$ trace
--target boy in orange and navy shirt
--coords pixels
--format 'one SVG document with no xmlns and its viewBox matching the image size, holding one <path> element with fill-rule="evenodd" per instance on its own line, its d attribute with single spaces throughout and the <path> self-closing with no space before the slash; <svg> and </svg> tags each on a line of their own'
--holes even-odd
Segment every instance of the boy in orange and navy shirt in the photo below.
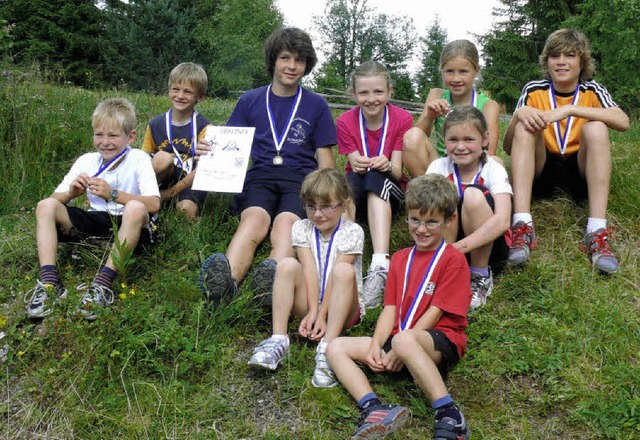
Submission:
<svg viewBox="0 0 640 440">
<path fill-rule="evenodd" d="M 624 132 L 629 126 L 628 116 L 615 103 L 607 90 L 593 79 L 594 65 L 588 40 L 581 32 L 571 29 L 561 29 L 549 35 L 539 61 L 546 79 L 526 83 L 504 138 L 504 149 L 511 157 L 511 173 L 513 180 L 514 205 L 509 262 L 516 265 L 527 263 L 530 252 L 537 244 L 530 207 L 532 195 L 549 196 L 558 188 L 568 188 L 575 199 L 589 198 L 589 218 L 582 244 L 589 256 L 593 267 L 606 274 L 616 273 L 619 265 L 609 246 L 612 229 L 605 224 L 611 171 L 611 155 L 608 128 Z"/>
</svg>

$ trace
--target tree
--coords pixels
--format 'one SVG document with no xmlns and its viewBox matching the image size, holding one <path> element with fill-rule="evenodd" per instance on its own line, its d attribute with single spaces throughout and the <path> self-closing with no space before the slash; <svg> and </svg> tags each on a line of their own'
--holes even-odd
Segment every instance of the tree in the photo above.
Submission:
<svg viewBox="0 0 640 440">
<path fill-rule="evenodd" d="M 374 14 L 367 4 L 367 0 L 328 0 L 324 16 L 314 18 L 315 26 L 321 31 L 323 52 L 328 60 L 320 67 L 316 82 L 318 88 L 329 85 L 334 88 L 345 89 L 349 81 L 349 76 L 357 65 L 369 59 L 384 63 L 392 74 L 401 74 L 406 70 L 407 60 L 411 58 L 415 41 L 415 32 L 412 19 L 405 16 L 394 17 L 383 14 Z"/>
<path fill-rule="evenodd" d="M 492 98 L 510 108 L 514 108 L 522 88 L 527 81 L 540 77 L 540 72 L 537 61 L 547 36 L 553 31 L 561 27 L 563 22 L 576 12 L 576 6 L 581 2 L 574 0 L 500 0 L 503 6 L 494 9 L 493 16 L 499 19 L 489 33 L 478 37 L 484 50 L 485 67 L 483 74 L 483 87 L 491 93 Z"/>
<path fill-rule="evenodd" d="M 91 85 L 95 80 L 96 72 L 101 62 L 96 33 L 103 16 L 92 0 L 3 0 L 0 4 L 0 17 L 7 22 L 11 29 L 12 41 L 11 52 L 16 63 L 25 63 L 38 62 L 44 69 L 57 72 L 57 79 L 83 85 Z"/>
<path fill-rule="evenodd" d="M 591 0 L 578 5 L 578 13 L 567 21 L 567 26 L 582 30 L 590 40 L 593 55 L 596 61 L 596 79 L 604 84 L 614 97 L 617 103 L 623 107 L 628 112 L 637 112 L 640 107 L 640 78 L 636 73 L 640 71 L 640 48 L 637 41 L 640 30 L 640 23 L 637 19 L 640 15 L 640 0 Z M 632 71 L 634 74 L 625 74 Z"/>
<path fill-rule="evenodd" d="M 440 64 L 440 57 L 443 49 L 447 42 L 447 31 L 440 24 L 440 17 L 436 14 L 433 23 L 427 30 L 427 36 L 420 39 L 421 45 L 421 67 L 416 76 L 417 90 L 420 99 L 424 101 L 430 89 L 442 86 L 442 82 Z"/>
</svg>

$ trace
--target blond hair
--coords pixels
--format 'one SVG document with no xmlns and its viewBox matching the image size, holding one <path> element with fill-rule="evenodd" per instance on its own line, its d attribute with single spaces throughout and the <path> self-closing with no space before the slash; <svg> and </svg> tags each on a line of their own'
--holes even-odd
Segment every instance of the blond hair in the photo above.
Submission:
<svg viewBox="0 0 640 440">
<path fill-rule="evenodd" d="M 344 174 L 334 169 L 327 168 L 323 168 L 315 171 L 306 176 L 302 184 L 300 196 L 304 204 L 327 204 L 336 201 L 342 203 L 347 203 L 351 198 L 351 190 L 347 182 Z"/>
<path fill-rule="evenodd" d="M 421 215 L 426 215 L 430 213 L 442 213 L 445 219 L 448 219 L 456 212 L 459 199 L 458 193 L 453 183 L 445 177 L 439 174 L 432 173 L 419 176 L 409 181 L 405 196 L 405 201 L 407 210 L 417 209 Z"/>
<path fill-rule="evenodd" d="M 582 32 L 572 29 L 564 29 L 555 30 L 547 39 L 539 60 L 543 75 L 546 79 L 550 79 L 548 64 L 548 60 L 550 56 L 565 53 L 575 52 L 580 59 L 581 70 L 579 77 L 580 81 L 586 81 L 592 79 L 595 72 L 595 62 L 592 57 L 590 45 L 588 40 Z"/>
<path fill-rule="evenodd" d="M 445 45 L 440 57 L 440 70 L 444 69 L 444 65 L 456 57 L 461 57 L 470 62 L 476 71 L 480 69 L 479 56 L 476 46 L 470 41 L 465 39 L 460 40 L 455 40 Z"/>
<path fill-rule="evenodd" d="M 136 115 L 134 106 L 130 101 L 124 98 L 112 98 L 103 101 L 98 104 L 92 115 L 92 124 L 93 128 L 100 126 L 109 126 L 121 130 L 128 135 L 136 128 Z"/>
<path fill-rule="evenodd" d="M 199 97 L 203 97 L 206 92 L 208 84 L 208 78 L 205 70 L 201 65 L 190 62 L 186 62 L 180 64 L 173 68 L 169 76 L 168 83 L 169 90 L 176 84 L 187 84 L 193 88 Z"/>
<path fill-rule="evenodd" d="M 356 80 L 359 78 L 375 76 L 379 76 L 385 79 L 387 87 L 391 92 L 392 86 L 390 75 L 388 69 L 384 64 L 377 61 L 366 61 L 355 68 L 351 75 L 350 88 L 348 92 L 355 93 L 356 87 Z"/>
</svg>

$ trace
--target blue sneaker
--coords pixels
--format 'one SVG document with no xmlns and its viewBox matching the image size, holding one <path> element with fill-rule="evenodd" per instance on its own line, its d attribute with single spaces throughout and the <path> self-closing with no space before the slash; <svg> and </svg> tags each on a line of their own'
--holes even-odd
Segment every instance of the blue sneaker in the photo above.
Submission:
<svg viewBox="0 0 640 440">
<path fill-rule="evenodd" d="M 209 256 L 203 264 L 199 276 L 199 286 L 204 295 L 208 305 L 215 307 L 223 300 L 232 299 L 237 295 L 237 285 L 232 277 L 229 262 L 226 256 L 222 253 L 216 253 Z"/>
<path fill-rule="evenodd" d="M 434 436 L 434 440 L 469 440 L 470 432 L 466 424 L 464 416 L 461 412 L 461 422 L 459 423 L 454 419 L 449 417 L 445 417 L 435 423 Z"/>
<path fill-rule="evenodd" d="M 357 429 L 350 440 L 375 439 L 380 439 L 385 437 L 401 427 L 407 422 L 411 414 L 407 408 L 395 405 L 381 404 L 362 412 Z"/>
</svg>

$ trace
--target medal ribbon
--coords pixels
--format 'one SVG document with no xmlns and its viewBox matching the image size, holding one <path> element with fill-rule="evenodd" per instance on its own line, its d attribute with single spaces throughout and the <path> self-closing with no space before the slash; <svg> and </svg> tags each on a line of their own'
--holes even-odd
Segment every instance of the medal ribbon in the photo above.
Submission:
<svg viewBox="0 0 640 440">
<path fill-rule="evenodd" d="M 459 197 L 462 201 L 463 197 L 463 184 L 459 174 L 459 170 L 457 164 L 454 163 L 454 168 L 453 179 L 457 189 Z M 482 168 L 482 163 L 479 164 L 479 169 L 472 181 L 472 184 L 476 185 L 479 179 Z"/>
<path fill-rule="evenodd" d="M 121 152 L 105 164 L 103 159 L 102 158 L 101 163 L 97 172 L 92 176 L 93 178 L 97 177 L 105 171 L 110 166 L 118 160 L 123 156 L 130 150 L 130 146 L 126 145 L 128 146 Z"/>
<path fill-rule="evenodd" d="M 168 141 L 172 148 L 175 156 L 178 162 L 178 166 L 186 172 L 189 173 L 191 170 L 192 164 L 188 162 L 184 163 L 181 158 L 179 153 L 175 147 L 172 142 L 172 108 L 165 115 L 165 120 L 166 130 Z M 197 135 L 198 137 L 196 118 L 198 113 L 194 110 L 192 117 L 191 123 L 192 131 L 192 143 L 191 158 L 195 157 L 196 146 L 197 142 Z"/>
<path fill-rule="evenodd" d="M 280 156 L 280 151 L 286 139 L 301 100 L 302 95 L 301 86 L 298 86 L 294 104 L 291 109 L 291 111 L 286 123 L 284 132 L 279 137 L 275 124 L 272 110 L 270 106 L 269 97 L 272 85 L 271 84 L 267 87 L 266 96 L 266 108 L 273 140 L 276 150 L 277 156 Z"/>
<path fill-rule="evenodd" d="M 366 131 L 366 123 L 364 115 L 361 109 L 360 111 L 359 126 L 362 145 L 365 156 L 369 158 L 372 157 L 369 151 L 369 147 L 368 138 Z M 388 126 L 388 106 L 385 105 L 383 117 L 382 130 L 379 141 L 377 155 L 378 156 L 382 155 L 384 149 L 386 138 Z"/>
<path fill-rule="evenodd" d="M 416 294 L 409 308 L 407 316 L 403 319 L 403 311 L 402 309 L 407 288 L 410 273 L 417 246 L 414 246 L 410 253 L 405 269 L 405 273 L 402 296 L 400 304 L 399 323 L 399 328 L 401 332 L 409 328 L 423 296 L 429 283 L 431 277 L 436 267 L 439 260 L 443 254 L 446 247 L 446 243 L 443 239 L 432 257 L 425 275 L 417 290 Z"/>
<path fill-rule="evenodd" d="M 328 267 L 329 267 L 330 256 L 335 235 L 338 231 L 341 225 L 341 220 L 340 218 L 338 225 L 332 233 L 329 242 L 324 264 L 321 271 L 321 265 L 320 265 L 322 256 L 321 255 L 321 237 L 320 233 L 317 228 L 315 228 L 316 252 L 316 260 L 318 272 L 321 277 L 320 293 L 319 302 L 321 303 L 323 300 L 329 273 Z"/>
<path fill-rule="evenodd" d="M 573 121 L 573 117 L 569 115 L 566 119 L 567 121 L 564 134 L 561 134 L 561 126 L 560 121 L 556 121 L 554 125 L 554 130 L 556 138 L 560 151 L 561 155 L 564 155 L 565 153 L 567 143 Z M 557 109 L 557 103 L 555 95 L 555 91 L 552 82 L 550 82 L 549 95 L 552 109 Z M 578 83 L 574 92 L 572 100 L 571 105 L 576 105 L 579 99 L 579 88 L 580 84 Z"/>
<path fill-rule="evenodd" d="M 472 88 L 471 104 L 472 106 L 477 108 L 477 95 L 475 91 L 476 90 Z M 451 107 L 450 112 L 453 107 L 453 105 L 454 105 L 450 94 L 449 99 L 449 101 L 451 105 Z"/>
</svg>

